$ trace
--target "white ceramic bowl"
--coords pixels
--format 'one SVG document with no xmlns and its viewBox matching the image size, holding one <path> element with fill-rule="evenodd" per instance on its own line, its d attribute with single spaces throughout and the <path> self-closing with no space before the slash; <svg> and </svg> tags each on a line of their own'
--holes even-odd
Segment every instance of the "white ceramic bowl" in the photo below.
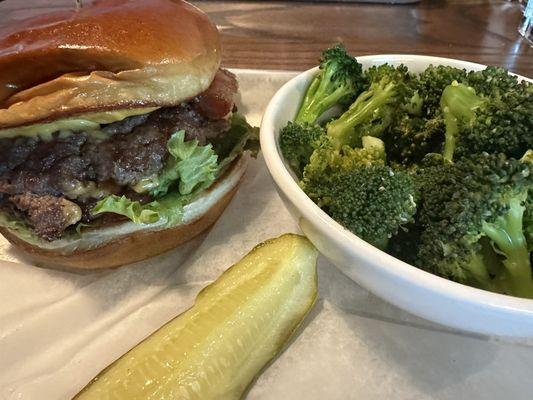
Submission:
<svg viewBox="0 0 533 400">
<path fill-rule="evenodd" d="M 492 293 L 449 281 L 416 268 L 395 258 L 365 242 L 336 222 L 317 206 L 299 187 L 296 179 L 284 161 L 278 146 L 278 132 L 288 121 L 293 119 L 308 84 L 317 72 L 315 68 L 300 74 L 285 84 L 272 98 L 264 114 L 261 126 L 261 147 L 268 168 L 277 186 L 278 191 L 287 208 L 299 224 L 302 230 L 318 249 L 349 277 L 371 292 L 392 304 L 426 319 L 455 328 L 483 334 L 513 337 L 533 337 L 533 300 L 524 299 Z M 452 59 L 412 55 L 376 55 L 357 57 L 364 68 L 385 63 L 396 65 L 403 63 L 413 72 L 420 72 L 430 64 L 439 64 L 474 70 L 485 69 L 483 65 Z"/>
</svg>

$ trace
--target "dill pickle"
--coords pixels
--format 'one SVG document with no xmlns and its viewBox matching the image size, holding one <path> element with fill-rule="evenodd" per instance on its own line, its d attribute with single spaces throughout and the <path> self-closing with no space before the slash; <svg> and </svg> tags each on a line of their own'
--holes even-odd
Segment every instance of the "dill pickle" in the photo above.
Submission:
<svg viewBox="0 0 533 400">
<path fill-rule="evenodd" d="M 185 399 L 240 399 L 250 384 L 268 362 L 278 353 L 313 305 L 317 294 L 316 263 L 317 251 L 306 238 L 293 234 L 287 234 L 278 238 L 269 240 L 257 246 L 239 262 L 227 270 L 215 281 L 199 293 L 192 307 L 166 324 L 104 370 L 77 395 L 74 399 Z"/>
</svg>

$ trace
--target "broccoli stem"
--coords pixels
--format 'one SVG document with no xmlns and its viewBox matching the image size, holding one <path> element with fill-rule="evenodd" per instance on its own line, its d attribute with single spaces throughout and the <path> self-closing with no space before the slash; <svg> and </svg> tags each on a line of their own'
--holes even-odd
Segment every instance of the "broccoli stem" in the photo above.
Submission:
<svg viewBox="0 0 533 400">
<path fill-rule="evenodd" d="M 495 287 L 489 274 L 484 260 L 482 254 L 475 254 L 465 268 L 464 268 L 470 277 L 471 283 L 478 288 L 491 291 L 495 291 Z"/>
<path fill-rule="evenodd" d="M 496 246 L 495 250 L 504 256 L 503 264 L 505 267 L 505 274 L 500 278 L 500 282 L 506 293 L 520 297 L 533 298 L 533 279 L 529 254 L 526 239 L 523 230 L 523 217 L 525 209 L 523 202 L 526 196 L 520 196 L 511 199 L 509 202 L 509 210 L 504 217 L 500 217 L 493 223 L 483 223 L 483 232 L 493 241 Z"/>
<path fill-rule="evenodd" d="M 313 103 L 314 100 L 316 100 L 316 93 L 320 85 L 321 81 L 321 76 L 320 74 L 314 78 L 306 93 L 299 111 L 295 119 L 295 122 L 300 123 L 304 122 L 308 122 L 312 123 L 314 120 L 310 121 L 312 117 L 309 112 L 309 109 Z"/>
<path fill-rule="evenodd" d="M 327 129 L 328 135 L 332 138 L 332 142 L 335 148 L 339 149 L 346 145 L 354 146 L 359 144 L 361 137 L 368 133 L 364 132 L 356 133 L 355 128 L 362 123 L 372 120 L 377 110 L 387 104 L 395 94 L 395 84 L 391 82 L 384 87 L 378 85 L 374 85 L 368 90 L 362 93 L 344 114 L 337 119 L 329 123 Z"/>
<path fill-rule="evenodd" d="M 445 126 L 445 140 L 443 152 L 443 156 L 444 160 L 451 162 L 453 161 L 453 155 L 455 150 L 456 144 L 456 140 L 458 132 L 458 122 L 456 116 L 455 118 L 448 108 L 445 108 L 443 111 Z"/>
<path fill-rule="evenodd" d="M 378 238 L 371 242 L 372 241 L 367 241 L 371 244 L 381 250 L 386 251 L 387 248 L 390 241 L 391 240 L 387 237 L 380 237 L 382 238 Z"/>
<path fill-rule="evenodd" d="M 332 81 L 335 71 L 332 69 L 326 69 L 317 77 L 312 82 L 302 104 L 302 106 L 298 114 L 295 119 L 295 122 L 300 123 L 314 123 L 323 113 L 336 104 L 348 93 L 347 88 L 343 86 L 339 86 L 331 93 L 327 96 L 328 88 L 334 85 Z"/>
<path fill-rule="evenodd" d="M 458 82 L 454 81 L 443 90 L 440 102 L 441 108 L 443 112 L 446 129 L 445 134 L 445 141 L 443 153 L 443 158 L 448 161 L 453 161 L 453 155 L 455 150 L 457 138 L 459 131 L 459 120 L 463 123 L 469 124 L 475 119 L 475 110 L 481 106 L 483 101 L 476 93 L 474 89 Z"/>
</svg>

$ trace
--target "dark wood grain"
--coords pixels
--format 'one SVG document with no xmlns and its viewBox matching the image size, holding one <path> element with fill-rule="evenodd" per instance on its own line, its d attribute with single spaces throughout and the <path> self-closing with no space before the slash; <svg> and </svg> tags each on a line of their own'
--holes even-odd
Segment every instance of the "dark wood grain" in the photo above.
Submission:
<svg viewBox="0 0 533 400">
<path fill-rule="evenodd" d="M 218 26 L 222 34 L 225 65 L 232 67 L 303 70 L 315 65 L 322 49 L 336 42 L 342 41 L 353 55 L 385 53 L 404 53 L 432 55 L 462 59 L 486 64 L 502 66 L 514 72 L 533 77 L 533 49 L 520 36 L 517 31 L 521 18 L 520 6 L 516 2 L 477 0 L 442 1 L 438 0 L 423 0 L 417 5 L 395 5 L 288 2 L 259 2 L 193 1 L 196 5 L 208 13 Z"/>
<path fill-rule="evenodd" d="M 516 73 L 533 77 L 533 49 L 516 32 L 522 16 L 519 3 L 502 0 L 423 0 L 417 4 L 402 5 L 292 2 L 234 1 L 193 1 L 197 6 L 206 11 L 219 28 L 222 35 L 224 64 L 230 67 L 303 70 L 315 65 L 321 51 L 335 42 L 344 42 L 350 52 L 356 55 L 387 53 L 407 53 L 432 55 L 462 59 L 486 64 L 502 66 Z M 50 0 L 6 0 L 1 2 L 0 28 L 9 21 L 26 18 L 44 8 L 52 10 L 59 4 L 74 4 L 74 0 L 54 0 L 52 7 Z"/>
</svg>

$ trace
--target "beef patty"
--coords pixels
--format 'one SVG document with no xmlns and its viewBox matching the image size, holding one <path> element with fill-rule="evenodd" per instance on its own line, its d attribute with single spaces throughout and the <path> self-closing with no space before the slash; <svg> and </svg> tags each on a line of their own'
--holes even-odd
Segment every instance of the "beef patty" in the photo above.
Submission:
<svg viewBox="0 0 533 400">
<path fill-rule="evenodd" d="M 31 137 L 22 137 L 11 139 L 0 139 L 0 205 L 3 210 L 13 210 L 22 214 L 40 237 L 49 240 L 59 239 L 67 227 L 81 220 L 91 220 L 90 209 L 97 200 L 108 194 L 131 194 L 130 187 L 143 178 L 157 174 L 161 171 L 168 156 L 166 144 L 171 135 L 179 130 L 185 130 L 185 140 L 197 139 L 202 145 L 228 130 L 230 122 L 225 117 L 233 107 L 233 99 L 237 89 L 235 77 L 227 71 L 219 70 L 210 88 L 194 99 L 174 107 L 161 108 L 151 113 L 127 118 L 101 127 L 105 140 L 85 132 L 75 132 L 66 136 L 60 132 L 54 133 L 52 141 Z M 150 196 L 141 196 L 141 201 L 151 201 Z"/>
</svg>

